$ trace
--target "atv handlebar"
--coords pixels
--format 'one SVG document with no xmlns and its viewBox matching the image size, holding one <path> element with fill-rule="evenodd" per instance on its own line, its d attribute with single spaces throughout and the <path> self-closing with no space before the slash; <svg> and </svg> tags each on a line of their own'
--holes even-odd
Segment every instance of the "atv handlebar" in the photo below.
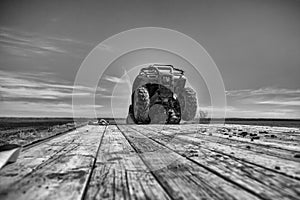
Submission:
<svg viewBox="0 0 300 200">
<path fill-rule="evenodd" d="M 158 75 L 161 68 L 161 70 L 170 70 L 171 75 L 172 74 L 175 72 L 176 73 L 181 73 L 179 74 L 184 75 L 184 71 L 180 69 L 173 67 L 173 65 L 167 65 L 157 64 L 153 64 L 155 65 L 150 65 L 150 66 L 146 68 L 142 68 L 140 72 L 140 74 L 153 74 Z"/>
</svg>

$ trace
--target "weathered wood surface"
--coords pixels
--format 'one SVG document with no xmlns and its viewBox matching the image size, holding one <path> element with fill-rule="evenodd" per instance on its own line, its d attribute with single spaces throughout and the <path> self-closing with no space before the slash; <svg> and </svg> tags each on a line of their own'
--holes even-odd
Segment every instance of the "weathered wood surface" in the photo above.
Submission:
<svg viewBox="0 0 300 200">
<path fill-rule="evenodd" d="M 246 191 L 229 181 L 217 175 L 208 169 L 193 162 L 160 144 L 153 141 L 138 131 L 135 131 L 128 126 L 122 126 L 121 129 L 123 133 L 132 146 L 139 152 L 146 165 L 152 170 L 154 174 L 161 184 L 163 184 L 167 191 L 175 199 L 200 199 L 198 198 L 207 199 L 235 199 L 235 197 L 241 197 L 244 199 L 258 199 L 257 197 Z"/>
<path fill-rule="evenodd" d="M 281 173 L 291 177 L 296 178 L 300 180 L 300 158 L 295 157 L 298 151 L 290 150 L 286 150 L 288 146 L 281 145 L 281 147 L 285 149 L 279 149 L 275 147 L 271 147 L 261 141 L 259 143 L 255 139 L 252 143 L 249 139 L 239 138 L 240 137 L 229 138 L 228 135 L 225 139 L 222 135 L 215 133 L 212 135 L 205 133 L 200 133 L 195 131 L 195 127 L 190 125 L 177 127 L 167 127 L 164 129 L 156 125 L 155 127 L 154 125 L 150 127 L 144 126 L 139 126 L 139 128 L 143 127 L 142 132 L 152 131 L 153 132 L 160 133 L 158 136 L 163 139 L 164 138 L 168 138 L 168 140 L 175 138 L 179 139 L 188 143 L 195 144 L 202 147 L 200 149 L 207 149 L 216 153 L 237 158 L 245 162 L 263 167 L 273 171 L 275 170 L 279 173 Z M 300 142 L 299 145 L 297 148 L 300 148 Z"/>
<path fill-rule="evenodd" d="M 169 199 L 168 195 L 157 181 L 150 171 L 145 165 L 142 160 L 116 126 L 109 126 L 104 135 L 102 141 L 97 159 L 96 165 L 93 172 L 86 195 L 86 199 L 162 199 Z"/>
<path fill-rule="evenodd" d="M 85 126 L 56 138 L 42 142 L 23 151 L 17 162 L 6 166 L 0 170 L 0 199 L 160 199 L 300 199 L 300 154 L 299 134 L 298 130 L 290 129 L 274 129 L 263 127 L 251 127 L 258 130 L 265 130 L 269 133 L 262 132 L 259 140 L 251 140 L 246 137 L 241 137 L 231 132 L 224 133 L 224 126 L 215 126 L 211 131 L 207 125 L 125 125 L 119 126 L 112 125 L 108 126 Z M 231 125 L 226 127 L 230 130 L 248 129 L 248 127 Z M 262 137 L 267 134 L 277 135 L 270 137 Z"/>
<path fill-rule="evenodd" d="M 160 131 L 164 133 L 160 133 L 154 128 L 151 130 L 141 126 L 138 127 L 131 127 L 151 139 L 177 152 L 183 156 L 196 162 L 202 166 L 206 166 L 217 174 L 223 176 L 260 197 L 270 199 L 286 199 L 297 198 L 300 194 L 300 183 L 299 181 L 271 170 L 266 170 L 265 166 L 259 166 L 255 164 L 243 161 L 230 154 L 226 154 L 221 151 L 215 151 L 212 144 L 209 149 L 203 145 L 203 141 L 189 137 L 183 136 L 183 137 L 177 132 L 175 137 L 173 131 Z M 295 168 L 299 163 L 294 163 L 290 166 Z M 295 170 L 300 171 L 297 167 Z M 261 159 L 257 158 L 257 160 L 263 160 Z"/>
<path fill-rule="evenodd" d="M 62 136 L 33 147 L 21 153 L 20 157 L 16 163 L 4 167 L 0 172 L 0 199 L 75 199 L 81 197 L 95 158 L 98 147 L 100 142 L 101 134 L 103 134 L 105 127 L 92 127 L 86 126 Z"/>
</svg>

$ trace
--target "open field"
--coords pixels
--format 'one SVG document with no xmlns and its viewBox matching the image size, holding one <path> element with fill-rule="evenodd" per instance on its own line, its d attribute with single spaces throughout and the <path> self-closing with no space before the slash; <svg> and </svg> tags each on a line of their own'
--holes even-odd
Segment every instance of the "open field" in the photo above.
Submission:
<svg viewBox="0 0 300 200">
<path fill-rule="evenodd" d="M 81 119 L 76 121 L 80 123 L 74 123 L 72 118 L 0 118 L 0 145 L 7 144 L 17 144 L 25 146 L 35 141 L 55 135 L 59 133 L 65 132 L 69 130 L 73 130 L 77 126 L 87 122 L 87 119 Z"/>
<path fill-rule="evenodd" d="M 225 122 L 227 124 L 237 124 L 248 125 L 265 126 L 284 127 L 289 127 L 300 128 L 300 120 L 298 119 L 288 119 L 290 120 L 284 119 L 252 119 L 228 118 L 230 119 L 226 119 Z"/>
<path fill-rule="evenodd" d="M 294 128 L 229 124 L 225 125 L 187 124 L 179 125 L 125 125 L 118 121 L 118 125 L 101 126 L 93 125 L 86 125 L 61 135 L 40 142 L 23 150 L 17 162 L 6 166 L 0 170 L 0 199 L 252 199 L 298 199 L 300 195 L 300 128 Z M 115 122 L 110 119 L 111 125 Z"/>
</svg>

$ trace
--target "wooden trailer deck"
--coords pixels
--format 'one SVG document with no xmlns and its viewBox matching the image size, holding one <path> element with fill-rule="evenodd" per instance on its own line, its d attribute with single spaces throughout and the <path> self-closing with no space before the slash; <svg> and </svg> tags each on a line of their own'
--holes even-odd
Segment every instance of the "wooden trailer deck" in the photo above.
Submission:
<svg viewBox="0 0 300 200">
<path fill-rule="evenodd" d="M 37 143 L 29 148 L 24 149 L 16 163 L 10 164 L 0 170 L 0 199 L 143 199 L 247 199 L 251 200 L 260 199 L 300 199 L 300 134 L 292 131 L 284 133 L 279 129 L 271 134 L 261 131 L 259 140 L 254 134 L 252 140 L 248 137 L 243 137 L 244 133 L 231 126 L 226 130 L 223 126 L 210 129 L 203 125 L 121 125 L 97 126 L 87 125 L 71 132 Z"/>
</svg>

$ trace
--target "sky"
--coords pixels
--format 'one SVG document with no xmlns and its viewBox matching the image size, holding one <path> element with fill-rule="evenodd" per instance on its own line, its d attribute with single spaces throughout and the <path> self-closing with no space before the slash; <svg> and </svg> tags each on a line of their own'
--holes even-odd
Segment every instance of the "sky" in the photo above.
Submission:
<svg viewBox="0 0 300 200">
<path fill-rule="evenodd" d="M 162 27 L 178 31 L 187 35 L 197 41 L 206 50 L 217 66 L 223 79 L 227 103 L 226 112 L 228 117 L 257 118 L 300 118 L 300 9 L 300 0 L 243 0 L 171 1 L 167 0 L 161 1 L 66 1 L 1 0 L 0 5 L 0 116 L 63 117 L 72 117 L 72 92 L 74 88 L 78 91 L 75 95 L 81 98 L 91 95 L 95 92 L 95 88 L 79 85 L 74 86 L 74 82 L 78 69 L 89 53 L 100 43 L 111 36 L 130 29 L 142 27 Z M 82 104 L 78 108 L 83 117 L 88 117 L 95 107 L 98 115 L 108 117 L 115 113 L 119 117 L 126 117 L 128 110 L 131 88 L 130 84 L 142 66 L 131 66 L 133 70 L 129 72 L 126 67 L 134 63 L 134 58 L 127 57 L 118 59 L 111 68 L 107 69 L 96 89 L 96 105 Z M 199 109 L 208 111 L 211 107 L 210 97 L 204 82 L 192 77 L 192 71 L 187 70 L 187 77 L 192 87 L 197 89 Z M 172 62 L 178 58 L 165 54 L 171 58 L 165 62 Z M 107 47 L 103 48 L 107 51 L 116 51 Z M 162 61 L 149 56 L 155 62 Z M 144 64 L 152 63 L 150 58 Z M 134 56 L 142 56 L 138 53 Z"/>
</svg>

